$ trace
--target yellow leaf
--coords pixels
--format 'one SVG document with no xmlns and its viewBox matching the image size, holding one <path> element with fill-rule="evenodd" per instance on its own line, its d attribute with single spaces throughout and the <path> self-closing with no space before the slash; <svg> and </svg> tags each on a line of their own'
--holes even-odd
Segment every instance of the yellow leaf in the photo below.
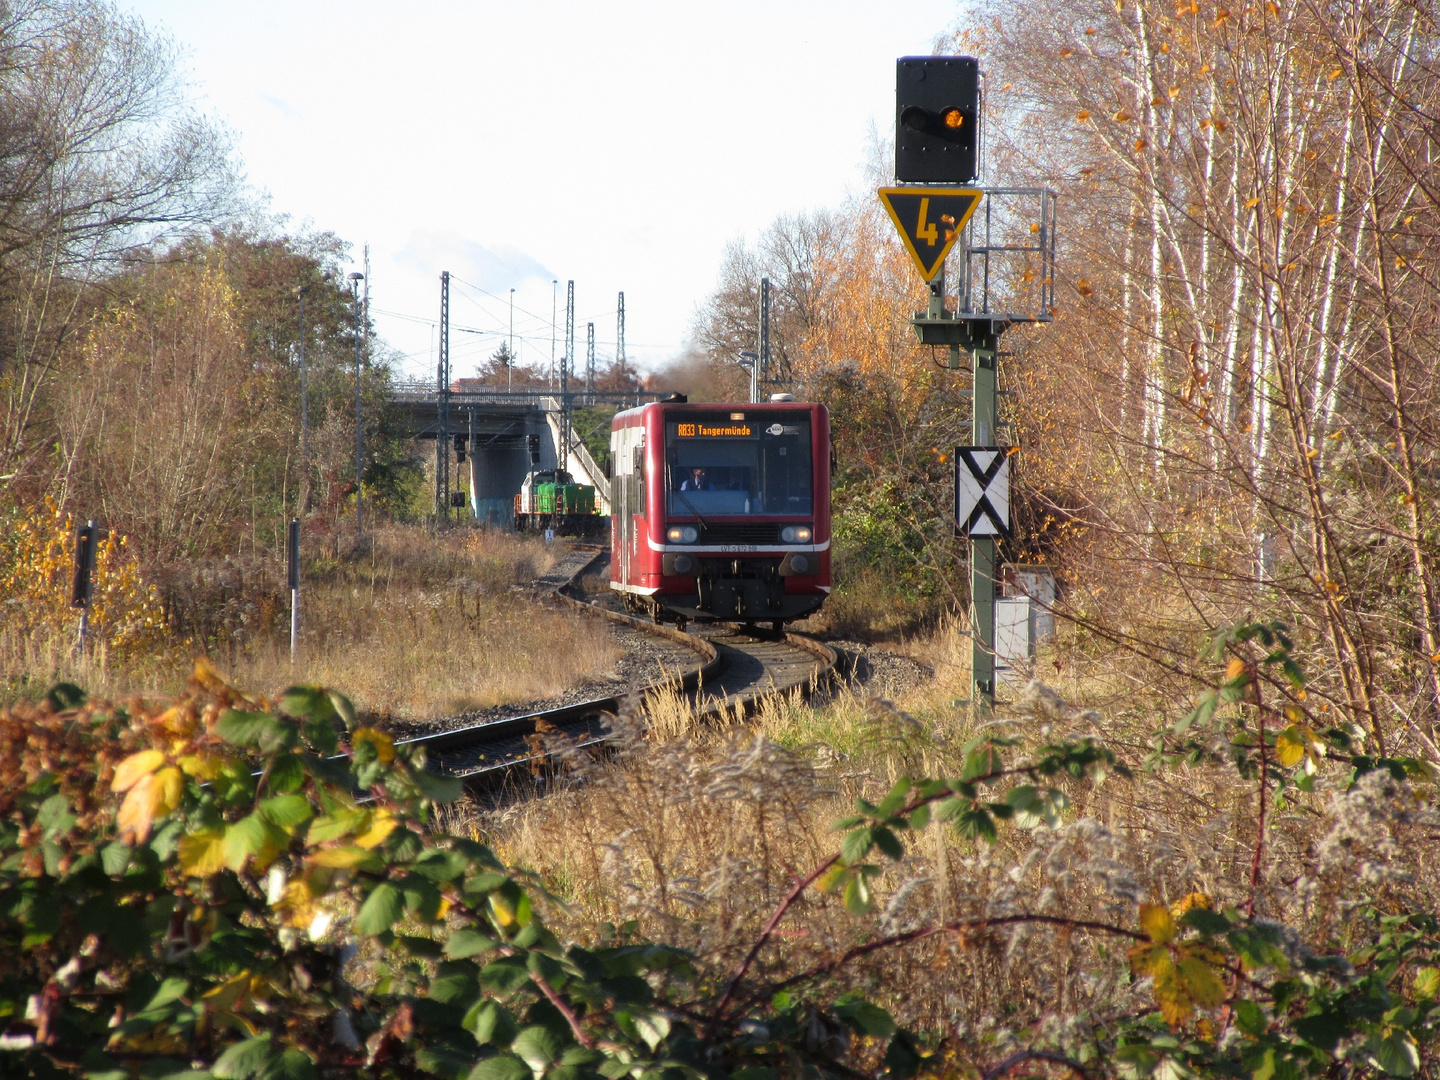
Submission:
<svg viewBox="0 0 1440 1080">
<path fill-rule="evenodd" d="M 1246 663 L 1242 659 L 1236 658 L 1232 658 L 1227 665 L 1224 678 L 1227 682 L 1235 680 L 1245 674 L 1247 667 Z"/>
<path fill-rule="evenodd" d="M 121 840 L 132 843 L 142 843 L 148 839 L 153 821 L 165 795 L 163 788 L 157 781 L 155 774 L 151 773 L 141 778 L 129 791 L 117 815 Z"/>
<path fill-rule="evenodd" d="M 1342 68 L 1337 67 L 1337 68 L 1332 69 L 1328 76 L 1328 80 L 1332 81 L 1342 75 Z"/>
<path fill-rule="evenodd" d="M 355 841 L 361 848 L 372 849 L 380 845 L 397 826 L 398 822 L 389 810 L 382 809 L 375 812 L 369 827 L 364 833 L 356 836 Z"/>
<path fill-rule="evenodd" d="M 379 857 L 364 847 L 346 846 L 321 850 L 310 855 L 307 861 L 313 865 L 334 868 L 346 868 L 368 863 L 377 863 Z"/>
<path fill-rule="evenodd" d="M 204 655 L 196 658 L 194 669 L 194 678 L 205 690 L 213 692 L 229 689 L 223 677 Z"/>
<path fill-rule="evenodd" d="M 1440 653 L 1435 653 L 1430 656 L 1429 659 L 1431 663 L 1440 663 Z"/>
<path fill-rule="evenodd" d="M 178 768 L 169 766 L 154 774 L 154 779 L 161 792 L 161 796 L 157 806 L 156 816 L 163 816 L 180 805 L 184 790 L 184 777 Z"/>
<path fill-rule="evenodd" d="M 1062 58 L 1067 58 L 1073 54 L 1073 49 L 1067 47 L 1061 49 L 1060 56 Z"/>
<path fill-rule="evenodd" d="M 1248 209 L 1258 205 L 1259 201 L 1260 201 L 1258 197 L 1252 197 L 1244 203 L 1244 207 Z"/>
<path fill-rule="evenodd" d="M 220 775 L 223 759 L 209 755 L 199 754 L 181 756 L 176 763 L 188 775 L 204 781 L 212 780 Z"/>
<path fill-rule="evenodd" d="M 152 773 L 164 763 L 166 757 L 160 751 L 151 749 L 140 751 L 127 757 L 117 766 L 111 787 L 118 792 L 129 790 L 142 778 Z"/>
<path fill-rule="evenodd" d="M 1168 956 L 1165 968 L 1154 975 L 1154 994 L 1163 1016 L 1168 1024 L 1173 1028 L 1178 1028 L 1193 1016 L 1193 1004 L 1178 970 Z"/>
<path fill-rule="evenodd" d="M 279 901 L 275 906 L 284 916 L 287 924 L 295 927 L 302 928 L 309 926 L 314 918 L 316 894 L 305 877 L 288 883 Z"/>
<path fill-rule="evenodd" d="M 363 727 L 356 730 L 352 736 L 352 746 L 362 742 L 366 742 L 374 746 L 377 758 L 382 764 L 389 764 L 395 758 L 393 742 L 389 736 L 371 727 Z"/>
<path fill-rule="evenodd" d="M 223 851 L 223 829 L 207 829 L 181 838 L 178 845 L 178 856 L 182 871 L 192 876 L 204 877 L 218 872 L 224 866 Z"/>
<path fill-rule="evenodd" d="M 1148 147 L 1148 141 L 1143 138 L 1137 138 L 1133 144 L 1133 148 L 1136 152 L 1144 150 Z"/>
<path fill-rule="evenodd" d="M 516 920 L 516 913 L 511 903 L 498 892 L 491 892 L 488 897 L 489 906 L 501 926 L 507 928 L 515 924 Z"/>
<path fill-rule="evenodd" d="M 1177 965 L 1179 980 L 1188 998 L 1195 1004 L 1203 1008 L 1216 1008 L 1226 997 L 1226 988 L 1216 969 L 1204 960 L 1195 956 L 1184 956 Z"/>
<path fill-rule="evenodd" d="M 203 996 L 208 1008 L 232 1013 L 242 997 L 249 989 L 252 977 L 251 973 L 248 969 L 206 992 Z"/>
<path fill-rule="evenodd" d="M 1133 117 L 1122 109 L 1113 114 L 1112 119 L 1117 122 L 1127 122 L 1133 119 Z"/>
<path fill-rule="evenodd" d="M 1171 913 L 1177 918 L 1190 910 L 1198 908 L 1208 910 L 1213 907 L 1213 900 L 1208 894 L 1196 891 L 1188 894 L 1170 906 Z"/>
<path fill-rule="evenodd" d="M 1175 935 L 1175 923 L 1169 911 L 1163 904 L 1142 904 L 1140 907 L 1139 920 L 1141 928 L 1154 943 L 1164 945 L 1173 940 Z"/>
<path fill-rule="evenodd" d="M 1305 455 L 1307 459 L 1312 459 L 1319 454 L 1319 448 L 1311 448 L 1307 450 Z"/>
<path fill-rule="evenodd" d="M 1297 764 L 1305 757 L 1306 743 L 1303 737 L 1297 733 L 1294 726 L 1283 731 L 1277 738 L 1276 745 L 1277 754 L 1283 767 L 1290 768 Z"/>
<path fill-rule="evenodd" d="M 1091 116 L 1090 111 L 1081 109 L 1077 115 L 1077 120 L 1081 122 L 1088 121 Z"/>
</svg>

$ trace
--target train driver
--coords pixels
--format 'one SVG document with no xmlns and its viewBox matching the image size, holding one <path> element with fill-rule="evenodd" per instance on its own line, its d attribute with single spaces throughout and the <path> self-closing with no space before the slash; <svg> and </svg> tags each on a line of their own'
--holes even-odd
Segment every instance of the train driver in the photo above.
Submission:
<svg viewBox="0 0 1440 1080">
<path fill-rule="evenodd" d="M 696 466 L 690 469 L 690 476 L 681 483 L 680 491 L 710 491 L 715 490 L 715 485 L 706 479 L 706 469 L 702 466 Z"/>
</svg>

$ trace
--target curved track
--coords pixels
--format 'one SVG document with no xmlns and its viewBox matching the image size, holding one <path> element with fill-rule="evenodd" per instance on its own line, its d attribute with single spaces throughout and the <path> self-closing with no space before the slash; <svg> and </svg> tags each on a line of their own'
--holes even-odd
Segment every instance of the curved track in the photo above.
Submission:
<svg viewBox="0 0 1440 1080">
<path fill-rule="evenodd" d="M 517 775 L 544 773 L 545 741 L 560 736 L 572 746 L 597 747 L 609 739 L 609 720 L 627 704 L 643 710 L 645 696 L 663 688 L 679 688 L 699 715 L 749 713 L 764 696 L 798 689 L 807 692 L 834 674 L 836 652 L 814 639 L 788 633 L 778 638 L 756 638 L 729 624 L 712 624 L 688 633 L 632 617 L 607 607 L 608 597 L 585 597 L 576 584 L 585 573 L 608 562 L 606 550 L 576 545 L 550 575 L 537 581 L 537 589 L 589 616 L 603 618 L 671 641 L 693 654 L 694 662 L 664 682 L 657 682 L 623 695 L 616 695 L 403 740 L 402 745 L 425 749 L 429 766 L 459 778 L 473 791 L 488 790 Z"/>
</svg>

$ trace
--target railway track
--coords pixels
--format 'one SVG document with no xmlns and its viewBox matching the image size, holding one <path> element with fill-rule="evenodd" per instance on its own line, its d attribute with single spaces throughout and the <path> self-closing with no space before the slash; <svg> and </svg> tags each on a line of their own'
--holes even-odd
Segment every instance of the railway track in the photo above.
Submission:
<svg viewBox="0 0 1440 1080">
<path fill-rule="evenodd" d="M 546 741 L 561 738 L 571 747 L 599 748 L 611 738 L 609 721 L 628 705 L 644 711 L 646 698 L 663 690 L 680 693 L 698 716 L 747 714 L 767 695 L 817 687 L 834 673 L 837 658 L 833 649 L 802 635 L 786 634 L 778 638 L 754 638 L 731 624 L 714 624 L 687 632 L 637 619 L 609 607 L 605 598 L 587 598 L 577 586 L 581 576 L 609 561 L 605 549 L 577 546 L 536 588 L 589 617 L 602 618 L 670 641 L 692 654 L 695 661 L 654 682 L 633 691 L 402 740 L 401 745 L 424 749 L 429 767 L 460 779 L 474 792 L 492 791 L 522 777 L 545 775 Z"/>
</svg>

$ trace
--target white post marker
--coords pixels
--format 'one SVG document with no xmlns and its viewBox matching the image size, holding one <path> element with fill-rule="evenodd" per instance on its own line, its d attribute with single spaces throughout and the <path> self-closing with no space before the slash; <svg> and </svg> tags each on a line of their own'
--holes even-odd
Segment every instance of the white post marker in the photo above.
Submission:
<svg viewBox="0 0 1440 1080">
<path fill-rule="evenodd" d="M 293 666 L 296 660 L 299 620 L 298 603 L 299 581 L 299 561 L 300 523 L 298 518 L 292 518 L 288 524 L 287 533 L 287 568 L 291 602 L 290 619 L 290 659 Z"/>
</svg>

